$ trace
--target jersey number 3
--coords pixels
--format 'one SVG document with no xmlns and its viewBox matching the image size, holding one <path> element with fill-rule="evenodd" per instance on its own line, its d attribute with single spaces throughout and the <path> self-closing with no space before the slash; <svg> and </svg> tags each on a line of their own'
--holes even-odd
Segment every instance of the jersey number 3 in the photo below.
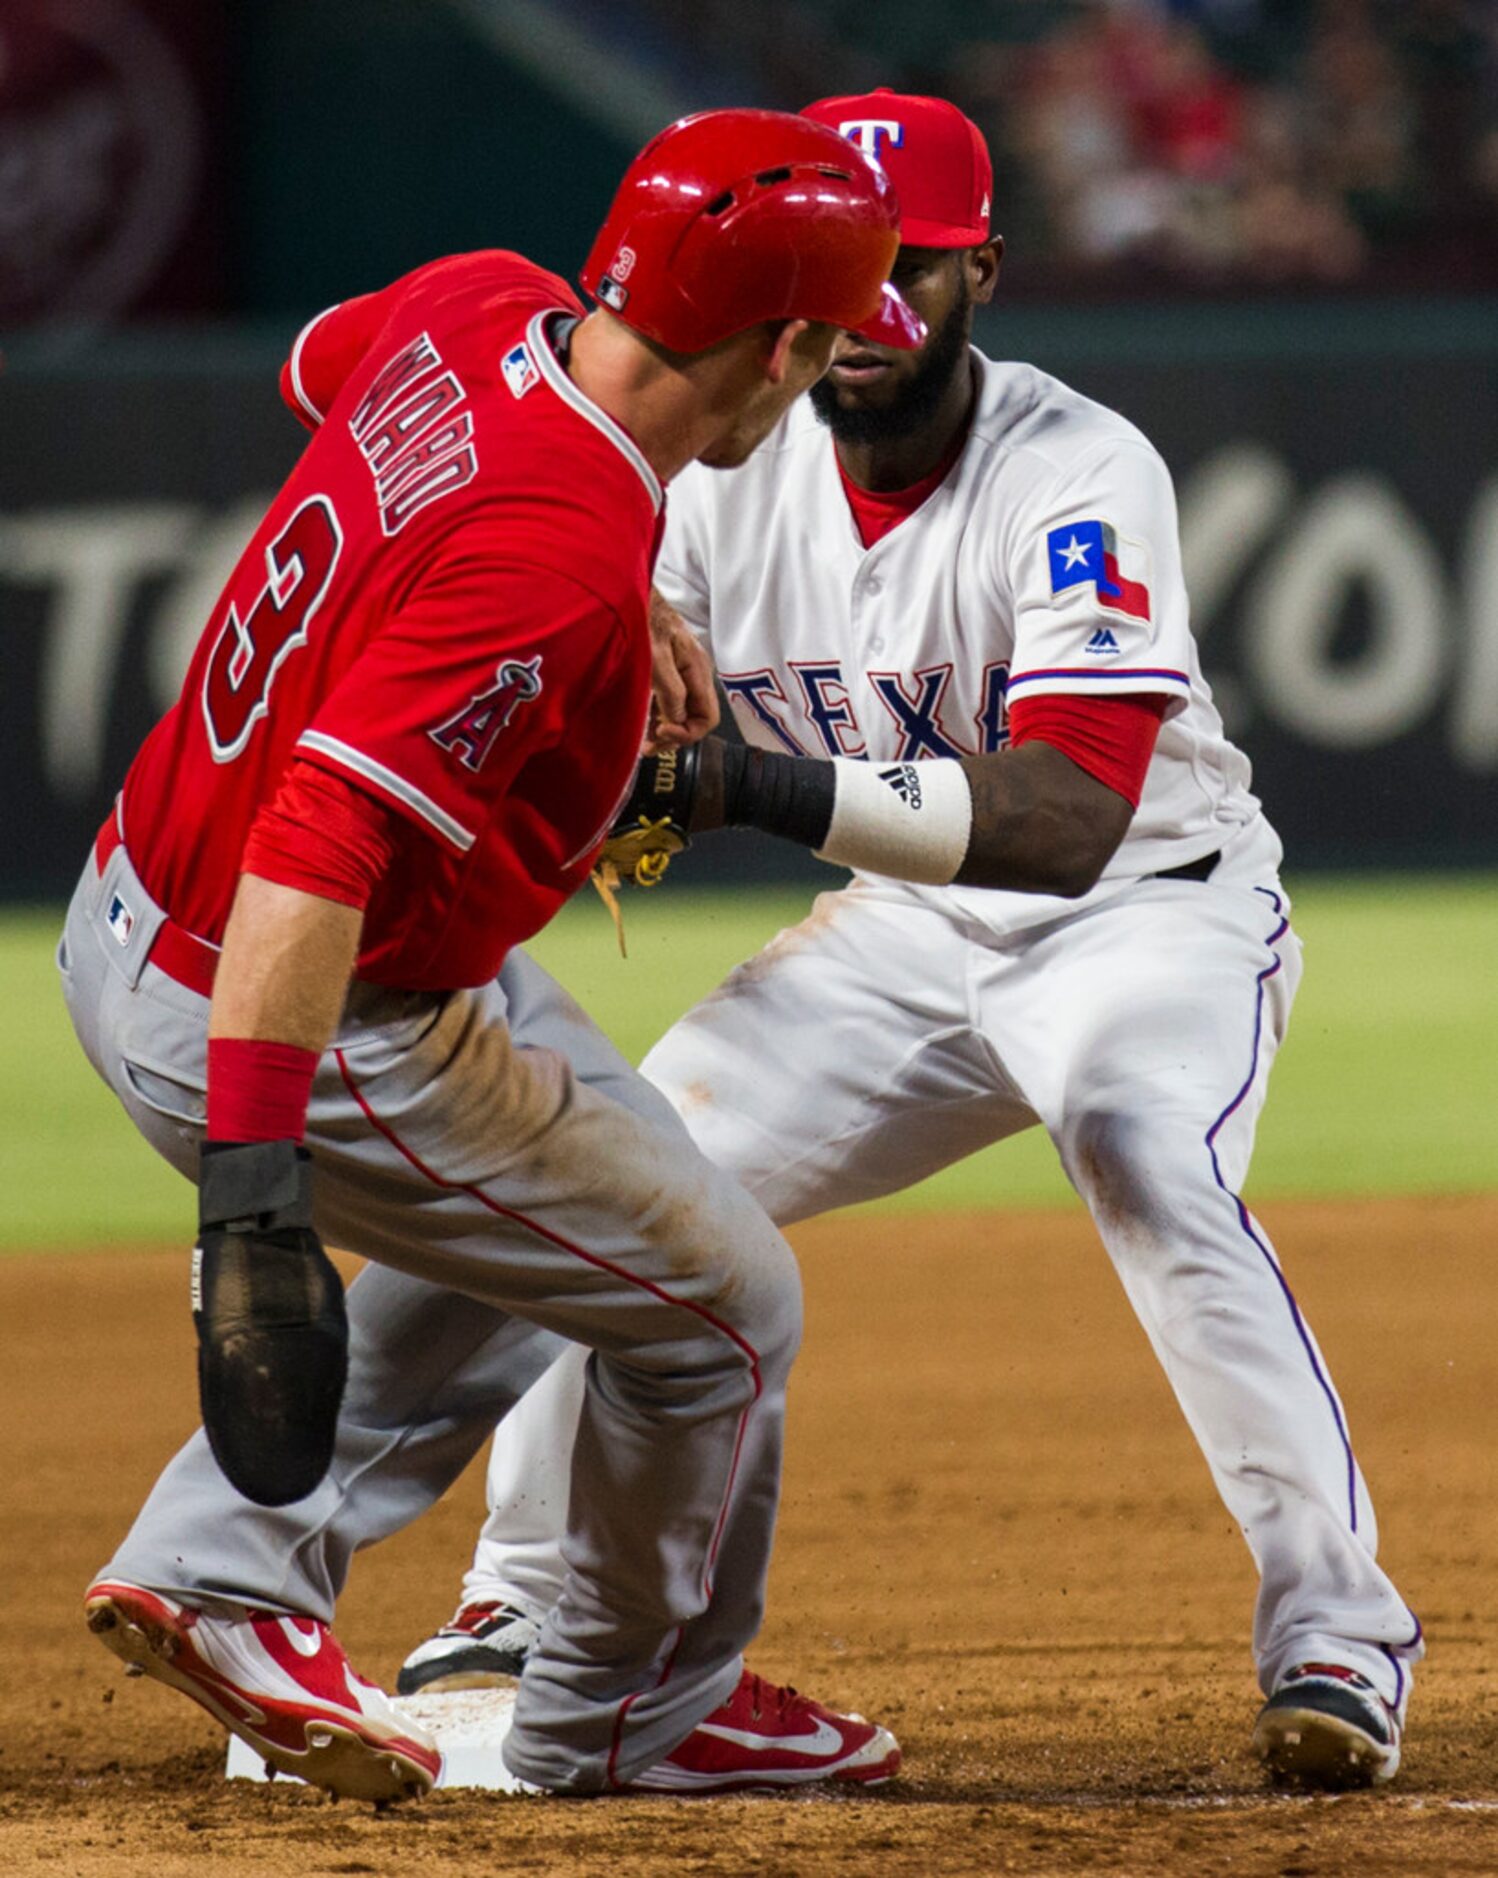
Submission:
<svg viewBox="0 0 1498 1878">
<path fill-rule="evenodd" d="M 302 503 L 265 550 L 266 581 L 241 614 L 239 598 L 231 599 L 224 623 L 212 648 L 203 682 L 202 703 L 212 756 L 217 763 L 229 763 L 242 753 L 257 721 L 268 713 L 270 689 L 284 660 L 307 639 L 309 626 L 331 583 L 344 539 L 331 501 L 319 494 Z"/>
</svg>

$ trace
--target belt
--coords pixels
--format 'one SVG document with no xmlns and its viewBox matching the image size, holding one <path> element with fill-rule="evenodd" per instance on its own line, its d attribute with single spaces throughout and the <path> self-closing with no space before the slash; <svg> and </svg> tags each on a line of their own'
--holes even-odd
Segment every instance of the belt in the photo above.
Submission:
<svg viewBox="0 0 1498 1878">
<path fill-rule="evenodd" d="M 219 956 L 218 949 L 170 919 L 165 917 L 152 942 L 149 954 L 150 963 L 183 986 L 206 998 L 211 998 Z M 111 855 L 124 843 L 116 814 L 112 812 L 96 838 L 93 855 L 101 875 Z"/>
<path fill-rule="evenodd" d="M 1221 858 L 1221 850 L 1211 852 L 1197 859 L 1166 870 L 1158 870 L 1152 877 L 1157 879 L 1206 881 L 1212 874 Z"/>
</svg>

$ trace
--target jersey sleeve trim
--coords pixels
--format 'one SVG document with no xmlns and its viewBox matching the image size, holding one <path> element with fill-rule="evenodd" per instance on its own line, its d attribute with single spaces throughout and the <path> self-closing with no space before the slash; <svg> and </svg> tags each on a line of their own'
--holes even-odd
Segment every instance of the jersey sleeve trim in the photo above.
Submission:
<svg viewBox="0 0 1498 1878">
<path fill-rule="evenodd" d="M 309 320 L 297 336 L 292 348 L 289 361 L 289 373 L 292 390 L 303 410 L 315 425 L 321 426 L 325 416 L 310 399 L 301 375 L 301 356 L 306 342 L 314 328 L 341 303 L 334 303 Z"/>
<path fill-rule="evenodd" d="M 1042 687 L 1050 691 L 1086 690 L 1097 684 L 1106 686 L 1127 684 L 1140 690 L 1164 690 L 1189 695 L 1191 680 L 1186 672 L 1165 668 L 1126 668 L 1105 670 L 1083 667 L 1057 667 L 1038 669 L 1012 675 L 1006 688 L 1009 697 L 1026 687 Z"/>
<path fill-rule="evenodd" d="M 423 792 L 383 764 L 323 731 L 307 730 L 298 739 L 296 749 L 313 751 L 393 797 L 412 811 L 460 852 L 465 854 L 473 848 L 478 836 L 455 819 Z"/>
<path fill-rule="evenodd" d="M 553 313 L 566 310 L 558 308 L 544 310 L 532 317 L 527 330 L 527 342 L 544 378 L 553 391 L 605 436 L 635 468 L 649 493 L 654 510 L 658 515 L 664 500 L 663 488 L 653 469 L 635 442 L 621 426 L 583 393 L 563 369 L 546 338 L 545 322 Z"/>
</svg>

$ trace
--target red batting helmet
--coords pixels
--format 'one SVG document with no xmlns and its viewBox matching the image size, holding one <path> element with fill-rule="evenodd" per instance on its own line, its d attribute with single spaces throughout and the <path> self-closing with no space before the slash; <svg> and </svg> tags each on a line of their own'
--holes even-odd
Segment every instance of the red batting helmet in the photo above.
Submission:
<svg viewBox="0 0 1498 1878">
<path fill-rule="evenodd" d="M 626 324 L 674 351 L 695 353 L 765 320 L 796 318 L 835 324 L 886 346 L 918 347 L 926 330 L 886 279 L 899 242 L 899 210 L 893 189 L 880 171 L 831 128 L 787 113 L 744 109 L 702 113 L 682 119 L 651 140 L 627 171 L 580 276 L 585 289 Z"/>
</svg>

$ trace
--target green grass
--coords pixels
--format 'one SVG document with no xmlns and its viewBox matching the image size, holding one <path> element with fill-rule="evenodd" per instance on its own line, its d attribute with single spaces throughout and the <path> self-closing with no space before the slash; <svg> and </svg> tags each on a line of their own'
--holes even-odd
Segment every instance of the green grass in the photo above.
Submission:
<svg viewBox="0 0 1498 1878">
<path fill-rule="evenodd" d="M 1306 973 L 1260 1131 L 1251 1186 L 1253 1197 L 1469 1192 L 1498 1186 L 1498 877 L 1394 877 L 1293 883 L 1296 925 L 1306 946 Z M 181 1240 L 191 1231 L 193 1208 L 184 1184 L 153 1158 L 85 1062 L 69 1031 L 50 960 L 60 914 L 29 912 L 0 916 L 0 979 L 8 988 L 8 1027 L 0 1043 L 0 1186 L 6 1198 L 0 1249 Z M 633 1059 L 682 1011 L 781 926 L 798 918 L 808 896 L 760 890 L 735 894 L 674 892 L 668 888 L 627 899 L 630 959 L 621 962 L 606 918 L 591 894 L 582 895 L 532 948 Z M 1065 1204 L 1071 1197 L 1043 1134 L 1031 1130 L 883 1205 L 925 1208 Z"/>
</svg>

